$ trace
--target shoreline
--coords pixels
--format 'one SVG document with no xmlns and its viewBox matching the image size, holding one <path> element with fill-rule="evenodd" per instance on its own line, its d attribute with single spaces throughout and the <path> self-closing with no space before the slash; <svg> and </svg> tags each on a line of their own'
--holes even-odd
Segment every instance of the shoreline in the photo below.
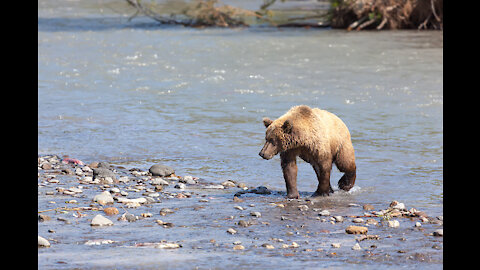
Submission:
<svg viewBox="0 0 480 270">
<path fill-rule="evenodd" d="M 249 187 L 245 184 L 230 180 L 219 183 L 208 181 L 196 176 L 177 176 L 172 168 L 153 163 L 149 171 L 110 165 L 102 161 L 85 164 L 80 159 L 51 156 L 38 156 L 39 266 L 49 263 L 42 260 L 43 256 L 53 256 L 60 251 L 71 250 L 91 254 L 90 263 L 95 266 L 96 256 L 93 247 L 97 246 L 104 252 L 120 253 L 127 258 L 122 267 L 129 268 L 137 260 L 119 247 L 140 248 L 156 252 L 160 249 L 176 250 L 183 254 L 199 250 L 232 256 L 237 260 L 244 261 L 246 256 L 261 263 L 267 253 L 268 259 L 283 265 L 285 260 L 293 260 L 298 257 L 313 256 L 315 260 L 307 260 L 304 264 L 314 263 L 319 260 L 340 261 L 352 257 L 362 263 L 401 264 L 406 263 L 443 264 L 443 216 L 431 217 L 426 213 L 394 200 L 379 210 L 369 204 L 360 205 L 349 201 L 349 195 L 338 193 L 327 197 L 291 199 L 286 199 L 284 191 L 274 191 L 264 187 Z M 75 257 L 61 258 L 70 268 L 80 263 Z M 217 264 L 193 255 L 197 264 Z"/>
</svg>

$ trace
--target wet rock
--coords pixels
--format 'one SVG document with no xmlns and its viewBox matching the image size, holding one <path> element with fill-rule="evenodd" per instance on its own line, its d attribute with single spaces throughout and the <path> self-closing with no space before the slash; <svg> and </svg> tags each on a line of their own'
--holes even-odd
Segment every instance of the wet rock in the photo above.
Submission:
<svg viewBox="0 0 480 270">
<path fill-rule="evenodd" d="M 400 225 L 399 221 L 397 220 L 391 220 L 387 221 L 387 223 L 388 227 L 395 228 L 399 227 Z"/>
<path fill-rule="evenodd" d="M 341 246 L 341 244 L 339 243 L 333 243 L 330 245 L 334 248 L 340 248 Z"/>
<path fill-rule="evenodd" d="M 337 222 L 343 222 L 344 220 L 345 219 L 341 216 L 333 216 L 334 221 Z"/>
<path fill-rule="evenodd" d="M 42 222 L 46 221 L 51 220 L 51 217 L 47 215 L 41 214 L 38 215 L 38 219 L 41 223 Z"/>
<path fill-rule="evenodd" d="M 367 211 L 369 211 L 374 210 L 374 209 L 373 205 L 369 204 L 365 204 L 364 206 L 363 204 L 363 209 Z"/>
<path fill-rule="evenodd" d="M 187 187 L 186 186 L 184 183 L 179 183 L 175 185 L 174 188 L 180 189 L 183 190 Z"/>
<path fill-rule="evenodd" d="M 103 192 L 97 195 L 93 198 L 93 201 L 103 205 L 108 204 L 110 204 L 114 202 L 114 200 L 110 192 L 106 191 Z"/>
<path fill-rule="evenodd" d="M 271 192 L 267 187 L 263 186 L 260 186 L 255 188 L 250 191 L 249 192 L 257 194 L 271 194 Z"/>
<path fill-rule="evenodd" d="M 420 227 L 423 225 L 419 222 L 416 222 L 415 225 L 415 227 Z"/>
<path fill-rule="evenodd" d="M 355 218 L 351 221 L 354 223 L 362 223 L 365 221 L 361 218 Z"/>
<path fill-rule="evenodd" d="M 112 179 L 116 179 L 115 173 L 106 168 L 103 167 L 93 168 L 93 178 L 94 180 L 97 179 L 109 177 Z"/>
<path fill-rule="evenodd" d="M 349 226 L 345 229 L 346 233 L 351 234 L 366 234 L 368 232 L 368 228 L 367 227 L 357 226 L 352 225 L 350 226 Z"/>
<path fill-rule="evenodd" d="M 119 214 L 119 210 L 117 208 L 113 207 L 109 207 L 107 208 L 106 208 L 103 210 L 106 215 L 110 216 Z"/>
<path fill-rule="evenodd" d="M 267 249 L 274 249 L 275 247 L 273 245 L 266 243 L 262 244 L 261 246 Z"/>
<path fill-rule="evenodd" d="M 406 208 L 404 204 L 394 200 L 394 201 L 391 202 L 389 206 L 390 207 L 394 209 L 402 210 L 406 210 Z"/>
<path fill-rule="evenodd" d="M 168 214 L 170 214 L 174 213 L 174 211 L 168 208 L 162 208 L 160 211 L 160 215 L 165 216 Z"/>
<path fill-rule="evenodd" d="M 208 185 L 203 187 L 205 189 L 222 189 L 226 188 L 222 185 Z"/>
<path fill-rule="evenodd" d="M 329 216 L 330 214 L 331 213 L 327 210 L 323 210 L 317 215 L 322 216 Z"/>
<path fill-rule="evenodd" d="M 233 202 L 244 202 L 244 200 L 239 198 L 236 196 L 233 197 Z"/>
<path fill-rule="evenodd" d="M 443 229 L 438 229 L 433 232 L 433 236 L 439 236 L 443 237 Z"/>
<path fill-rule="evenodd" d="M 228 180 L 224 182 L 221 184 L 225 187 L 236 187 L 236 185 L 232 180 Z"/>
<path fill-rule="evenodd" d="M 371 225 L 377 225 L 378 223 L 378 221 L 374 219 L 371 218 L 366 220 L 366 224 Z"/>
<path fill-rule="evenodd" d="M 183 183 L 189 184 L 190 185 L 197 184 L 197 183 L 192 176 L 185 176 L 183 177 L 179 180 L 179 181 Z"/>
<path fill-rule="evenodd" d="M 176 243 L 159 243 L 155 245 L 154 244 L 154 248 L 165 249 L 174 249 L 182 247 L 180 244 Z"/>
<path fill-rule="evenodd" d="M 154 176 L 166 177 L 171 175 L 175 173 L 174 169 L 168 166 L 160 164 L 156 164 L 152 166 L 151 166 L 149 170 L 150 173 Z"/>
<path fill-rule="evenodd" d="M 248 227 L 250 225 L 249 222 L 248 222 L 244 220 L 239 220 L 238 223 L 239 226 L 244 227 Z"/>
<path fill-rule="evenodd" d="M 359 244 L 360 243 L 356 243 L 352 248 L 352 250 L 362 250 L 362 249 Z"/>
<path fill-rule="evenodd" d="M 250 215 L 258 218 L 261 217 L 261 213 L 256 211 L 255 212 L 251 212 Z"/>
<path fill-rule="evenodd" d="M 92 219 L 90 226 L 112 226 L 113 224 L 113 222 L 107 218 L 99 214 Z"/>
<path fill-rule="evenodd" d="M 96 240 L 89 240 L 83 245 L 101 245 L 114 243 L 114 241 L 112 240 L 105 239 L 107 240 L 102 239 L 98 239 Z"/>
<path fill-rule="evenodd" d="M 231 228 L 230 228 L 226 231 L 229 233 L 233 235 L 234 234 L 238 232 L 234 229 L 232 228 Z"/>
<path fill-rule="evenodd" d="M 50 245 L 51 245 L 49 241 L 42 237 L 38 235 L 38 247 L 50 247 Z"/>
<path fill-rule="evenodd" d="M 152 179 L 150 183 L 153 185 L 157 186 L 158 185 L 167 185 L 168 187 L 169 183 L 167 181 L 161 178 L 155 178 L 153 179 Z"/>
<path fill-rule="evenodd" d="M 50 163 L 46 162 L 42 164 L 41 167 L 43 170 L 51 170 L 53 167 Z"/>
<path fill-rule="evenodd" d="M 126 213 L 122 215 L 122 218 L 127 221 L 130 222 L 135 222 L 137 219 L 135 215 L 128 213 Z"/>
<path fill-rule="evenodd" d="M 233 249 L 236 250 L 243 250 L 246 248 L 244 246 L 239 244 L 240 245 L 234 245 Z"/>
</svg>

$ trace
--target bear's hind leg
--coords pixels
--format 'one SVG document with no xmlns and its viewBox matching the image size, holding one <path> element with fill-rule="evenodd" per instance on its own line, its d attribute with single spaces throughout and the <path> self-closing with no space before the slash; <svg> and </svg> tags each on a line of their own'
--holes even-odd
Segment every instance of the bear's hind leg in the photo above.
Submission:
<svg viewBox="0 0 480 270">
<path fill-rule="evenodd" d="M 329 196 L 330 193 L 333 193 L 333 189 L 331 188 L 330 181 L 330 175 L 332 167 L 332 163 L 330 162 L 326 162 L 322 164 L 312 164 L 317 176 L 318 182 L 317 190 L 315 192 L 312 196 L 314 197 L 317 196 Z"/>
<path fill-rule="evenodd" d="M 339 153 L 336 159 L 335 158 L 335 163 L 340 172 L 344 172 L 344 174 L 341 178 L 338 183 L 338 187 L 344 191 L 348 191 L 354 186 L 356 177 L 356 168 L 354 152 L 353 148 L 350 143 L 350 145 L 345 145 Z"/>
<path fill-rule="evenodd" d="M 299 199 L 299 193 L 297 189 L 297 173 L 298 169 L 296 163 L 296 155 L 292 153 L 283 152 L 280 153 L 281 161 L 281 165 L 284 178 L 286 184 L 287 194 L 287 198 L 294 199 Z"/>
</svg>

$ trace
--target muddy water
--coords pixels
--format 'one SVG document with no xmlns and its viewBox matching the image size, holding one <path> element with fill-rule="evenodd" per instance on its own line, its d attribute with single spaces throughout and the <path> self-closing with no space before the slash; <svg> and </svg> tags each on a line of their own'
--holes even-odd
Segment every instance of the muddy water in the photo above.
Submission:
<svg viewBox="0 0 480 270">
<path fill-rule="evenodd" d="M 248 204 L 257 205 L 270 225 L 261 224 L 250 234 L 243 234 L 246 251 L 233 253 L 231 239 L 224 231 L 237 220 L 220 220 L 233 215 L 238 218 L 231 201 L 235 188 L 212 194 L 211 190 L 198 192 L 212 198 L 205 217 L 193 210 L 178 211 L 174 223 L 192 226 L 167 233 L 148 223 L 121 223 L 94 231 L 86 224 L 63 226 L 63 222 L 39 223 L 39 234 L 47 234 L 46 230 L 55 227 L 58 245 L 39 251 L 39 264 L 48 268 L 78 265 L 89 260 L 91 267 L 101 267 L 116 262 L 119 268 L 128 268 L 142 262 L 147 268 L 167 264 L 190 269 L 194 264 L 202 268 L 217 267 L 249 268 L 254 265 L 278 267 L 293 264 L 308 267 L 346 267 L 356 264 L 368 267 L 380 264 L 395 267 L 406 262 L 434 268 L 442 262 L 441 250 L 432 249 L 432 238 L 419 231 L 412 231 L 410 222 L 401 232 L 380 228 L 393 236 L 381 244 L 391 259 L 368 260 L 349 248 L 354 244 L 354 237 L 344 237 L 344 228 L 326 222 L 319 224 L 314 212 L 304 217 L 292 204 L 296 221 L 290 225 L 300 228 L 301 223 L 319 233 L 311 237 L 305 248 L 325 248 L 324 252 L 290 256 L 287 252 L 252 248 L 273 237 L 286 239 L 288 228 L 278 220 L 289 208 L 271 208 L 268 203 L 283 201 L 284 184 L 278 156 L 267 162 L 257 155 L 263 144 L 264 132 L 261 117 L 276 118 L 295 105 L 303 104 L 328 110 L 338 115 L 350 129 L 357 160 L 357 185 L 348 195 L 340 192 L 315 203 L 321 208 L 338 211 L 340 215 L 362 215 L 362 210 L 348 207 L 348 203 L 371 204 L 377 209 L 385 209 L 393 199 L 437 217 L 443 214 L 443 39 L 441 32 L 396 31 L 348 33 L 329 29 L 319 30 L 266 28 L 210 29 L 191 29 L 179 27 L 159 27 L 147 19 L 138 18 L 128 23 L 124 6 L 105 1 L 107 7 L 94 1 L 40 1 L 38 28 L 38 154 L 68 155 L 87 162 L 106 161 L 111 164 L 146 169 L 158 162 L 174 167 L 178 175 L 192 175 L 216 183 L 229 179 L 255 186 L 263 185 L 278 193 L 269 196 L 257 195 L 249 197 Z M 183 249 L 170 251 L 142 248 L 127 248 L 135 242 L 146 242 L 156 232 L 162 235 L 157 239 L 185 240 Z M 315 173 L 308 164 L 299 161 L 298 185 L 302 197 L 308 197 L 316 188 Z M 85 239 L 104 237 L 125 243 L 115 248 L 83 246 Z M 330 237 L 349 241 L 347 248 L 330 257 Z M 39 210 L 51 208 L 46 190 L 39 189 Z M 407 260 L 420 246 L 435 258 Z M 334 167 L 331 180 L 335 191 L 341 174 Z M 83 200 L 87 203 L 98 190 L 93 187 Z M 398 253 L 394 246 L 403 244 L 407 253 Z M 202 223 L 206 216 L 213 217 L 195 229 L 194 222 Z M 219 247 L 212 246 L 209 239 L 218 239 Z M 75 179 L 65 179 L 67 185 L 75 185 Z M 218 219 L 219 231 L 214 229 L 213 219 Z M 68 199 L 60 196 L 55 199 L 60 203 Z M 399 241 L 403 232 L 408 241 Z M 322 235 L 321 229 L 332 232 Z"/>
</svg>

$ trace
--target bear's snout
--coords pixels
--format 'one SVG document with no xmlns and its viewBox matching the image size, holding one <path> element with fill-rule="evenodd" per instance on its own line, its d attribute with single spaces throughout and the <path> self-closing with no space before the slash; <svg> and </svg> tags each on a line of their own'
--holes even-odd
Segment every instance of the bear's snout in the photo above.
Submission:
<svg viewBox="0 0 480 270">
<path fill-rule="evenodd" d="M 263 158 L 267 160 L 271 159 L 276 154 L 275 152 L 275 148 L 272 144 L 267 142 L 259 153 L 259 155 Z"/>
</svg>

